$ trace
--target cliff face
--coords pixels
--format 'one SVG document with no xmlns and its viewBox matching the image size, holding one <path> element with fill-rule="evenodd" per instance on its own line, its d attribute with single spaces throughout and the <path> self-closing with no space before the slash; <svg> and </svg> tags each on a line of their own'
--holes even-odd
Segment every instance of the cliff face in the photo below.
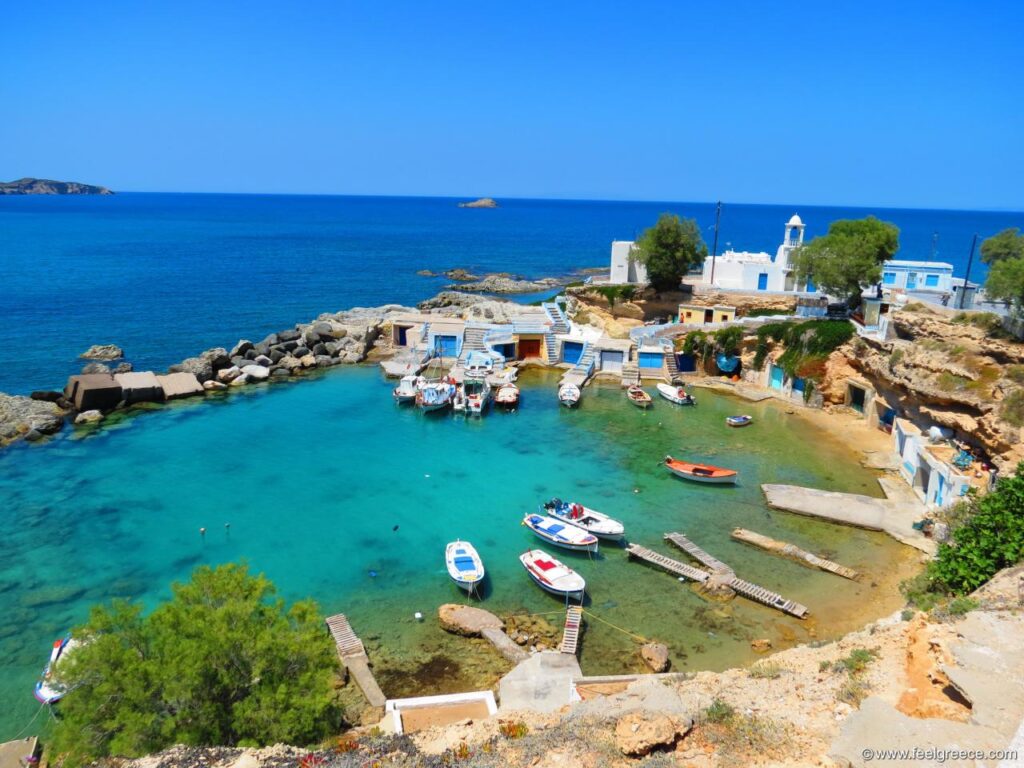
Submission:
<svg viewBox="0 0 1024 768">
<path fill-rule="evenodd" d="M 107 195 L 115 194 L 109 189 L 101 186 L 88 185 L 76 182 L 70 182 L 31 178 L 27 177 L 9 182 L 0 182 L 0 195 L 64 195 L 68 194 Z"/>
</svg>

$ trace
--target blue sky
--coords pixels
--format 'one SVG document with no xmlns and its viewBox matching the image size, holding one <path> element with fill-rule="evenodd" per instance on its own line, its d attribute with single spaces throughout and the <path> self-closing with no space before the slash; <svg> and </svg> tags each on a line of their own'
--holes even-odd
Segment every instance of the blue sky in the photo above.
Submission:
<svg viewBox="0 0 1024 768">
<path fill-rule="evenodd" d="M 309 2 L 41 2 L 5 3 L 0 28 L 5 64 L 0 73 L 0 179 L 28 175 L 88 181 L 126 190 L 545 197 L 870 205 L 1024 210 L 1024 47 L 1020 38 L 1024 14 L 1019 3 L 793 3 Z"/>
</svg>

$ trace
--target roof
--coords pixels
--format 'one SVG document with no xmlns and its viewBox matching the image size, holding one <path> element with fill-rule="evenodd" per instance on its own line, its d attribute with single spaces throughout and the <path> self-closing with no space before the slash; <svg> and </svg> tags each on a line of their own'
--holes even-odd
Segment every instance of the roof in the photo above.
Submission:
<svg viewBox="0 0 1024 768">
<path fill-rule="evenodd" d="M 937 262 L 913 260 L 886 260 L 883 265 L 885 267 L 901 267 L 923 269 L 942 269 L 952 271 L 954 265 L 943 262 Z"/>
<path fill-rule="evenodd" d="M 794 214 L 787 223 L 787 227 L 795 226 L 800 227 L 805 226 L 798 214 Z"/>
</svg>

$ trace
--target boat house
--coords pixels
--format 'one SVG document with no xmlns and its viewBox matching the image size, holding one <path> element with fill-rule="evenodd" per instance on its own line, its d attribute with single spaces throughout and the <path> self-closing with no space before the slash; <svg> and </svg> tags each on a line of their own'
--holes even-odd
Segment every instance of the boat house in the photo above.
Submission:
<svg viewBox="0 0 1024 768">
<path fill-rule="evenodd" d="M 704 306 L 688 304 L 680 304 L 678 311 L 678 323 L 686 325 L 706 325 L 716 323 L 728 323 L 736 319 L 736 307 L 722 305 Z"/>
<path fill-rule="evenodd" d="M 892 431 L 893 448 L 900 459 L 899 472 L 920 499 L 930 507 L 941 508 L 956 502 L 966 495 L 972 484 L 969 476 L 959 471 L 953 463 L 958 450 L 945 443 L 934 444 L 916 425 L 905 419 L 895 418 Z"/>
</svg>

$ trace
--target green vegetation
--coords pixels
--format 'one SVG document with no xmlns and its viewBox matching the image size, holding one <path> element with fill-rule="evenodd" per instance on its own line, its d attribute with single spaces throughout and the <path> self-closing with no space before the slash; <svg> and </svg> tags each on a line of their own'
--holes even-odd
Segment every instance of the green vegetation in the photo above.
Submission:
<svg viewBox="0 0 1024 768">
<path fill-rule="evenodd" d="M 990 312 L 959 312 L 952 319 L 953 323 L 964 325 L 971 325 L 991 333 L 1000 333 L 1002 330 L 1002 318 L 997 314 Z"/>
<path fill-rule="evenodd" d="M 1007 378 L 1017 384 L 1024 385 L 1024 365 L 1009 365 L 1005 370 L 1006 379 Z"/>
<path fill-rule="evenodd" d="M 947 372 L 943 372 L 938 376 L 936 384 L 939 389 L 945 392 L 964 391 L 971 382 L 971 380 L 965 377 Z"/>
<path fill-rule="evenodd" d="M 664 213 L 659 218 L 655 226 L 646 230 L 636 242 L 634 257 L 645 266 L 650 284 L 656 291 L 677 290 L 684 275 L 692 268 L 702 265 L 707 255 L 707 248 L 702 239 L 700 229 L 693 219 L 681 219 L 676 215 Z"/>
<path fill-rule="evenodd" d="M 85 644 L 67 659 L 66 682 L 75 689 L 62 703 L 52 743 L 56 752 L 66 754 L 68 766 L 112 755 L 137 756 L 175 745 L 261 745 L 277 743 L 304 744 L 322 740 L 341 726 L 341 715 L 332 690 L 338 660 L 314 603 L 305 600 L 287 608 L 268 579 L 250 575 L 245 565 L 229 564 L 195 569 L 189 582 L 172 585 L 173 598 L 144 617 L 140 605 L 122 600 L 93 608 L 88 623 L 74 632 Z"/>
<path fill-rule="evenodd" d="M 1008 228 L 988 238 L 982 242 L 980 249 L 981 260 L 991 266 L 1000 262 L 1018 259 L 1024 259 L 1024 235 L 1020 234 L 1020 228 Z"/>
<path fill-rule="evenodd" d="M 712 332 L 698 331 L 692 331 L 687 334 L 682 346 L 682 351 L 686 354 L 692 355 L 704 363 L 716 354 L 735 356 L 740 353 L 745 330 L 739 326 L 731 326 Z"/>
<path fill-rule="evenodd" d="M 855 331 L 853 325 L 845 320 L 815 320 L 804 323 L 786 322 L 764 324 L 757 331 L 757 343 L 753 365 L 759 371 L 765 363 L 771 342 L 784 345 L 785 350 L 777 362 L 789 377 L 798 376 L 812 382 L 820 382 L 824 373 L 824 363 L 830 354 L 852 338 Z"/>
<path fill-rule="evenodd" d="M 992 299 L 1008 301 L 1018 315 L 1024 314 L 1024 237 L 1016 227 L 1003 231 L 985 240 L 981 247 L 981 259 L 990 266 L 985 285 L 986 294 Z"/>
<path fill-rule="evenodd" d="M 999 413 L 1001 418 L 1008 423 L 1016 427 L 1020 427 L 1024 426 L 1024 390 L 1016 389 L 1004 398 L 1001 404 Z"/>
<path fill-rule="evenodd" d="M 782 666 L 774 662 L 765 661 L 753 665 L 748 671 L 750 677 L 756 679 L 775 679 L 779 678 L 784 670 Z"/>
<path fill-rule="evenodd" d="M 819 289 L 846 300 L 851 307 L 858 306 L 863 289 L 881 282 L 881 264 L 893 256 L 899 249 L 899 230 L 894 224 L 870 216 L 857 220 L 838 220 L 831 223 L 827 234 L 816 238 L 793 253 L 792 262 L 799 283 L 811 278 Z"/>
<path fill-rule="evenodd" d="M 591 289 L 604 296 L 608 301 L 610 306 L 614 306 L 617 300 L 629 301 L 635 296 L 636 287 L 632 285 L 614 285 L 610 286 L 598 286 Z"/>
<path fill-rule="evenodd" d="M 836 661 L 833 667 L 836 671 L 843 671 L 853 674 L 858 674 L 864 671 L 869 663 L 877 657 L 877 652 L 873 650 L 862 648 L 855 649 L 846 657 Z"/>
<path fill-rule="evenodd" d="M 904 359 L 904 350 L 895 347 L 890 354 L 888 364 L 891 371 Z"/>
<path fill-rule="evenodd" d="M 715 698 L 710 706 L 704 712 L 704 721 L 717 724 L 728 722 L 733 719 L 736 713 L 734 707 L 725 701 L 719 698 Z"/>
<path fill-rule="evenodd" d="M 727 764 L 745 764 L 744 756 L 755 755 L 762 759 L 775 757 L 781 754 L 788 744 L 789 736 L 784 726 L 778 722 L 762 716 L 735 712 L 734 708 L 720 699 L 715 699 L 711 706 L 703 712 L 702 724 L 707 739 L 718 748 L 721 758 L 728 758 Z"/>
</svg>

